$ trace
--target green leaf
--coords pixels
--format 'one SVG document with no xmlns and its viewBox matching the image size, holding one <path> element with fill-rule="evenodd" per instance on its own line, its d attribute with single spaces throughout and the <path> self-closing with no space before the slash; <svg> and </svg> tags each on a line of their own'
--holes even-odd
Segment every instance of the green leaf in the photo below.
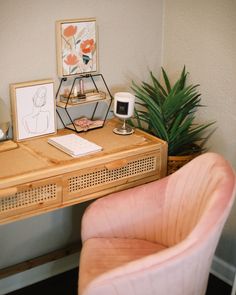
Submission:
<svg viewBox="0 0 236 295">
<path fill-rule="evenodd" d="M 167 95 L 167 93 L 164 88 L 165 87 L 161 87 L 163 86 L 161 85 L 151 71 L 150 73 L 152 80 L 153 84 L 155 87 L 155 89 L 160 89 L 158 90 L 162 93 L 163 97 L 166 97 Z"/>
<path fill-rule="evenodd" d="M 78 66 L 73 67 L 70 71 L 70 73 L 71 73 L 75 72 L 78 68 Z"/>
<path fill-rule="evenodd" d="M 198 91 L 199 84 L 185 86 L 188 74 L 184 65 L 179 78 L 171 86 L 168 76 L 164 69 L 162 68 L 163 81 L 164 85 L 162 85 L 151 71 L 149 72 L 151 79 L 151 84 L 144 81 L 139 85 L 133 81 L 131 87 L 137 97 L 135 111 L 135 117 L 131 124 L 136 124 L 137 127 L 150 133 L 168 142 L 168 154 L 173 155 L 184 154 L 195 149 L 196 151 L 196 143 L 200 144 L 198 148 L 203 150 L 206 139 L 210 136 L 204 137 L 203 136 L 206 132 L 210 126 L 216 122 L 212 122 L 205 124 L 197 124 L 194 122 L 196 113 L 199 107 L 203 107 L 201 103 L 201 95 Z"/>
<path fill-rule="evenodd" d="M 162 73 L 165 83 L 166 87 L 168 92 L 170 93 L 171 89 L 171 83 L 170 85 L 169 79 L 164 69 L 162 67 L 161 70 L 162 68 Z"/>
</svg>

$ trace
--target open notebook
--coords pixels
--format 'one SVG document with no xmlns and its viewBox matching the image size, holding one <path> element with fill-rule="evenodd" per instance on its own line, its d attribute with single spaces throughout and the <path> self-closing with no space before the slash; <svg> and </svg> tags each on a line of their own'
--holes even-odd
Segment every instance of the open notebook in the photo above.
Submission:
<svg viewBox="0 0 236 295">
<path fill-rule="evenodd" d="M 85 155 L 86 155 L 97 152 L 102 150 L 102 147 L 77 135 L 75 134 L 70 134 L 68 135 L 67 135 L 52 137 L 48 139 L 48 143 L 54 146 L 68 154 L 72 156 L 73 157 L 79 157 Z"/>
</svg>

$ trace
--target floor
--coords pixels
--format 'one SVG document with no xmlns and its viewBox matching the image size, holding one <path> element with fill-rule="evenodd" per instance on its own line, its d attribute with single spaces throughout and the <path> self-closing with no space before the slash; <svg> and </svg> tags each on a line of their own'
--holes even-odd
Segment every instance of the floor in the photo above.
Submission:
<svg viewBox="0 0 236 295">
<path fill-rule="evenodd" d="M 39 295 L 43 294 L 64 295 L 77 295 L 77 280 L 78 272 L 77 268 L 72 270 L 64 273 L 51 278 L 46 280 L 16 291 L 6 294 L 9 295 Z M 206 295 L 230 295 L 231 291 L 231 287 L 222 281 L 218 279 L 214 276 L 210 274 L 209 280 L 208 287 Z"/>
</svg>

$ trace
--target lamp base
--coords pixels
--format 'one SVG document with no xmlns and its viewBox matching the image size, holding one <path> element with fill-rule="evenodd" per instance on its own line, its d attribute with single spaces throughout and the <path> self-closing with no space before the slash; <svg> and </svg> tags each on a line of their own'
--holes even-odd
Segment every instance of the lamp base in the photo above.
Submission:
<svg viewBox="0 0 236 295">
<path fill-rule="evenodd" d="M 126 124 L 124 127 L 124 125 L 120 127 L 114 128 L 113 131 L 115 134 L 122 135 L 129 135 L 133 133 L 134 133 L 134 129 L 133 129 L 129 126 Z"/>
</svg>

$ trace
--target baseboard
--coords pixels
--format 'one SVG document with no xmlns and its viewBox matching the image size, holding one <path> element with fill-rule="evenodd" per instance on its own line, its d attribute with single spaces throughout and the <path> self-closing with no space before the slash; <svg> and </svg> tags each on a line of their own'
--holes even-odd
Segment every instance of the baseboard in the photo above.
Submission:
<svg viewBox="0 0 236 295">
<path fill-rule="evenodd" d="M 223 281 L 231 286 L 233 285 L 235 275 L 236 271 L 236 267 L 232 265 L 227 262 L 216 256 L 214 256 L 213 261 L 211 268 L 211 273 Z"/>
<path fill-rule="evenodd" d="M 0 280 L 0 295 L 3 295 L 16 290 L 20 289 L 51 277 L 67 271 L 72 269 L 78 267 L 79 263 L 79 253 L 75 253 L 75 254 L 68 256 L 62 258 L 52 262 L 48 263 L 42 265 L 20 273 L 10 276 Z"/>
</svg>

